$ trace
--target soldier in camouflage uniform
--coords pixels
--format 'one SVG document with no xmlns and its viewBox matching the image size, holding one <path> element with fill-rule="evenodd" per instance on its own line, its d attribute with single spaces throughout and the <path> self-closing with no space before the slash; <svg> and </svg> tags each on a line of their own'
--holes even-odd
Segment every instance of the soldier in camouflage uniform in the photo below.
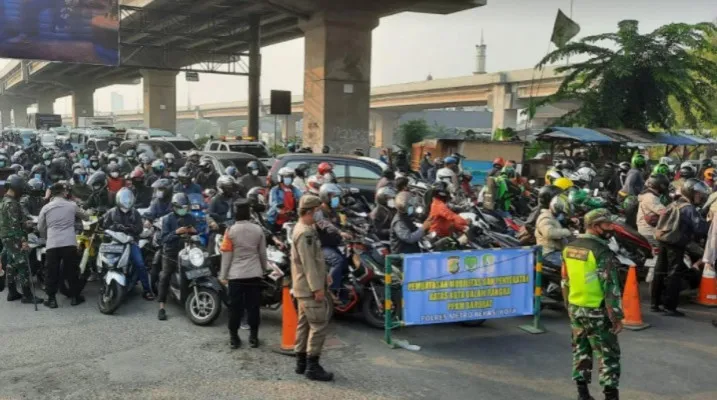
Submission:
<svg viewBox="0 0 717 400">
<path fill-rule="evenodd" d="M 617 335 L 622 329 L 623 314 L 620 288 L 617 270 L 620 264 L 608 246 L 608 239 L 613 235 L 612 216 L 607 209 L 599 209 L 588 212 L 584 220 L 586 232 L 568 245 L 563 251 L 563 294 L 570 317 L 572 332 L 573 378 L 578 388 L 578 400 L 592 400 L 588 388 L 590 382 L 593 365 L 593 357 L 595 353 L 600 361 L 599 384 L 604 387 L 605 400 L 619 400 L 618 388 L 620 375 L 620 350 Z"/>
<path fill-rule="evenodd" d="M 17 175 L 10 175 L 5 182 L 6 193 L 0 205 L 0 237 L 3 247 L 3 254 L 7 262 L 7 271 L 8 301 L 13 301 L 19 299 L 26 304 L 40 303 L 44 300 L 35 298 L 30 288 L 31 278 L 27 261 L 28 247 L 25 229 L 26 217 L 23 213 L 19 200 L 25 187 L 25 181 Z M 22 296 L 17 291 L 16 282 L 20 283 L 22 290 Z"/>
</svg>

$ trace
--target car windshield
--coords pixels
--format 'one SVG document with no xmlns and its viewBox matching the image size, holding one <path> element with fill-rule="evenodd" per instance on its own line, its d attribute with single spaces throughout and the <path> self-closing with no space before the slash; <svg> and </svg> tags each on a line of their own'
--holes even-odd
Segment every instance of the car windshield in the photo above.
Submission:
<svg viewBox="0 0 717 400">
<path fill-rule="evenodd" d="M 177 140 L 175 141 L 170 141 L 170 143 L 174 145 L 179 151 L 187 151 L 195 149 L 197 149 L 196 145 L 191 141 L 187 140 Z"/>
<path fill-rule="evenodd" d="M 89 137 L 115 137 L 114 133 L 108 130 L 102 129 L 92 129 L 86 131 L 86 135 Z"/>
<path fill-rule="evenodd" d="M 53 127 L 55 128 L 50 128 L 50 131 L 58 135 L 69 135 L 69 129 L 65 127 Z"/>
<path fill-rule="evenodd" d="M 47 133 L 41 135 L 40 140 L 42 146 L 47 147 L 54 146 L 55 144 L 56 137 L 57 135 L 49 133 Z"/>
<path fill-rule="evenodd" d="M 269 158 L 272 156 L 263 145 L 255 144 L 230 144 L 229 147 L 230 151 L 235 152 L 241 152 L 249 154 L 259 158 Z"/>
<path fill-rule="evenodd" d="M 248 172 L 246 165 L 252 160 L 242 159 L 219 159 L 219 161 L 223 166 L 225 168 L 232 166 L 236 167 L 240 174 L 243 175 Z M 268 174 L 268 170 L 266 168 L 263 164 L 259 162 L 259 176 L 265 176 Z"/>
</svg>

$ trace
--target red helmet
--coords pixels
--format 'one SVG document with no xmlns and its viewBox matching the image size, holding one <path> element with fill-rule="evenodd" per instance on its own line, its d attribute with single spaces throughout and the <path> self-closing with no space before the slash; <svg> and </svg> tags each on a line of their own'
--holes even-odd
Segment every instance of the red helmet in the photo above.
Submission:
<svg viewBox="0 0 717 400">
<path fill-rule="evenodd" d="M 327 162 L 323 162 L 318 165 L 318 174 L 320 175 L 324 175 L 328 173 L 332 172 L 333 168 L 331 164 Z"/>
<path fill-rule="evenodd" d="M 502 157 L 498 157 L 493 160 L 493 164 L 494 166 L 498 165 L 501 167 L 503 167 L 505 165 L 505 161 Z"/>
<path fill-rule="evenodd" d="M 137 167 L 130 173 L 129 178 L 134 181 L 139 180 L 143 180 L 145 176 L 144 171 L 139 167 Z"/>
</svg>

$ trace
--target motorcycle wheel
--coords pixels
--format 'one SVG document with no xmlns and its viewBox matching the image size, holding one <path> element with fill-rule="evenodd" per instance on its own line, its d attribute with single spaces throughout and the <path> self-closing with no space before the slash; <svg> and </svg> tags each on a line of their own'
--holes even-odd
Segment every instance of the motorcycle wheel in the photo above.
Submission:
<svg viewBox="0 0 717 400">
<path fill-rule="evenodd" d="M 221 311 L 221 301 L 218 293 L 213 290 L 206 288 L 199 288 L 196 296 L 193 290 L 189 292 L 185 305 L 185 309 L 190 319 L 195 325 L 204 326 L 211 324 L 217 319 Z"/>
<path fill-rule="evenodd" d="M 98 306 L 99 310 L 102 314 L 109 315 L 113 314 L 119 307 L 121 303 L 123 290 L 117 281 L 113 281 L 109 284 L 103 283 L 98 296 Z"/>
</svg>

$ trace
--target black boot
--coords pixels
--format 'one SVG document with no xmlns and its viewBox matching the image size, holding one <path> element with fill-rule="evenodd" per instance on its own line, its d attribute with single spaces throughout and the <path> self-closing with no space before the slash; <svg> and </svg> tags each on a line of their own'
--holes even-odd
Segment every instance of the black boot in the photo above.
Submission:
<svg viewBox="0 0 717 400">
<path fill-rule="evenodd" d="M 305 375 L 309 380 L 328 382 L 326 381 L 332 381 L 334 377 L 333 373 L 325 371 L 319 363 L 319 356 L 308 356 L 307 359 L 307 367 Z"/>
<path fill-rule="evenodd" d="M 48 295 L 48 299 L 44 301 L 44 305 L 49 308 L 54 309 L 58 308 L 58 306 L 55 295 Z"/>
<path fill-rule="evenodd" d="M 85 297 L 82 295 L 76 295 L 78 296 L 74 296 L 71 301 L 71 306 L 76 306 L 85 302 Z"/>
<path fill-rule="evenodd" d="M 23 287 L 22 290 L 22 294 L 21 303 L 26 304 L 41 304 L 43 301 L 43 299 L 38 297 L 34 297 L 32 292 L 30 288 L 28 287 Z"/>
<path fill-rule="evenodd" d="M 594 398 L 590 395 L 589 388 L 587 384 L 588 383 L 577 383 L 578 395 L 578 400 L 594 400 Z"/>
<path fill-rule="evenodd" d="M 17 290 L 17 288 L 15 282 L 8 279 L 7 282 L 8 286 L 8 290 L 7 301 L 14 301 L 22 298 L 22 296 Z"/>
<path fill-rule="evenodd" d="M 239 334 L 233 333 L 235 334 L 230 334 L 230 345 L 232 349 L 237 349 L 241 347 L 241 341 L 238 335 Z"/>
<path fill-rule="evenodd" d="M 307 366 L 307 354 L 305 353 L 296 353 L 296 357 L 297 361 L 295 371 L 298 374 L 304 374 L 306 370 Z"/>
<path fill-rule="evenodd" d="M 259 346 L 258 332 L 253 330 L 252 330 L 250 334 L 249 340 L 249 344 L 251 348 L 258 348 Z"/>
<path fill-rule="evenodd" d="M 604 391 L 605 399 L 606 400 L 619 400 L 619 391 L 617 388 L 609 387 L 605 387 Z"/>
</svg>

